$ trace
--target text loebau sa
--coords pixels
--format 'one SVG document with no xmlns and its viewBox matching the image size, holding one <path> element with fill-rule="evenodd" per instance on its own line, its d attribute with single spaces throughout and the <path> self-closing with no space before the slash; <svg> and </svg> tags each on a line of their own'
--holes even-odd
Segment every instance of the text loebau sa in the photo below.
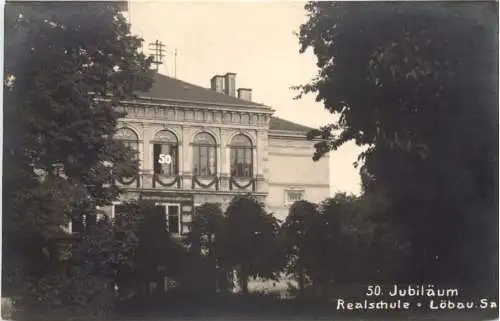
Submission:
<svg viewBox="0 0 500 321">
<path fill-rule="evenodd" d="M 411 307 L 410 302 L 401 300 L 391 301 L 379 300 L 381 301 L 372 301 L 366 300 L 354 302 L 347 302 L 342 299 L 337 299 L 337 310 L 347 310 L 351 311 L 360 310 L 409 310 Z M 431 310 L 470 310 L 479 308 L 480 309 L 497 309 L 497 302 L 482 298 L 484 299 L 479 300 L 479 304 L 473 301 L 463 302 L 458 302 L 450 300 L 442 300 L 438 301 L 430 300 L 427 305 L 419 304 L 415 306 L 419 308 L 427 307 Z"/>
</svg>

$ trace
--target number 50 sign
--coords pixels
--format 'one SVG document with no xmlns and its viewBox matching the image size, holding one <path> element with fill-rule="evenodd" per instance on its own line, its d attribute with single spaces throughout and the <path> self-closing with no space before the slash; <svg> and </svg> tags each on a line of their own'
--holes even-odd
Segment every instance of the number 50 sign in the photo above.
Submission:
<svg viewBox="0 0 500 321">
<path fill-rule="evenodd" d="M 158 164 L 170 164 L 172 163 L 172 159 L 171 155 L 165 154 L 159 154 Z"/>
</svg>

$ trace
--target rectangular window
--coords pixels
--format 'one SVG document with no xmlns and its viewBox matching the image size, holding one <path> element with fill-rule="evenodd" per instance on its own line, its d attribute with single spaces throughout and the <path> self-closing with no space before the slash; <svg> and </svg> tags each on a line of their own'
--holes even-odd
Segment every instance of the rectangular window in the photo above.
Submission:
<svg viewBox="0 0 500 321">
<path fill-rule="evenodd" d="M 156 207 L 158 210 L 155 214 L 156 218 L 155 219 L 156 224 L 163 226 L 163 230 L 165 230 L 173 234 L 182 234 L 181 223 L 181 213 L 179 204 L 157 204 Z"/>
<path fill-rule="evenodd" d="M 286 203 L 291 204 L 297 201 L 299 201 L 304 199 L 304 192 L 302 191 L 287 191 L 286 198 Z"/>
<path fill-rule="evenodd" d="M 169 205 L 168 207 L 167 205 L 168 225 L 168 229 L 170 233 L 175 234 L 180 234 L 181 230 L 179 205 Z"/>
<path fill-rule="evenodd" d="M 302 200 L 302 193 L 300 192 L 290 192 L 289 195 L 289 201 L 292 202 L 298 201 Z"/>
</svg>

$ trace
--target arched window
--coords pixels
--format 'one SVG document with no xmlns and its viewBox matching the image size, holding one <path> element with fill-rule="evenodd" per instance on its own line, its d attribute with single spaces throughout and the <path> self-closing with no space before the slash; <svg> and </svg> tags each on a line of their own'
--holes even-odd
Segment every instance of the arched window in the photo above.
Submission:
<svg viewBox="0 0 500 321">
<path fill-rule="evenodd" d="M 233 137 L 230 145 L 231 150 L 230 155 L 231 176 L 236 177 L 253 177 L 253 168 L 252 145 L 251 140 L 245 135 L 240 134 Z"/>
<path fill-rule="evenodd" d="M 174 176 L 178 174 L 178 141 L 176 136 L 171 132 L 166 130 L 162 130 L 156 134 L 155 139 L 153 143 L 153 150 L 154 158 L 153 156 L 154 165 L 153 163 L 154 173 L 157 174 L 167 176 Z"/>
<path fill-rule="evenodd" d="M 138 148 L 139 144 L 138 137 L 134 131 L 128 128 L 119 128 L 115 135 L 115 138 L 121 140 L 124 144 L 125 145 L 129 147 L 138 153 Z M 136 159 L 138 159 L 138 154 L 136 154 Z"/>
<path fill-rule="evenodd" d="M 203 132 L 196 135 L 194 139 L 193 145 L 193 169 L 194 175 L 203 177 L 216 176 L 216 167 L 217 163 L 216 154 L 216 142 L 213 136 L 207 133 Z"/>
<path fill-rule="evenodd" d="M 117 130 L 114 138 L 120 140 L 124 145 L 129 147 L 135 152 L 133 158 L 134 161 L 139 162 L 139 142 L 137 134 L 129 128 L 121 128 Z M 132 184 L 137 179 L 136 175 L 131 175 L 133 176 L 127 177 L 123 176 L 117 179 L 121 184 L 128 185 Z M 118 167 L 120 167 L 119 165 L 118 163 Z"/>
</svg>

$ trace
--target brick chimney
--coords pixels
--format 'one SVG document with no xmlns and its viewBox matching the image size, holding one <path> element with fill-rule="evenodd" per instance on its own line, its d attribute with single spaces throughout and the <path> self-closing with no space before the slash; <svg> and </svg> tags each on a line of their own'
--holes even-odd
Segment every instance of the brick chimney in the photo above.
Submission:
<svg viewBox="0 0 500 321">
<path fill-rule="evenodd" d="M 252 89 L 244 88 L 240 88 L 237 90 L 238 94 L 238 98 L 244 100 L 248 101 L 252 101 Z"/>
<path fill-rule="evenodd" d="M 236 97 L 236 90 L 235 81 L 236 75 L 237 74 L 228 72 L 224 76 L 224 93 L 229 96 Z"/>
<path fill-rule="evenodd" d="M 221 75 L 215 75 L 211 80 L 211 89 L 219 93 L 224 93 L 225 77 Z"/>
</svg>

